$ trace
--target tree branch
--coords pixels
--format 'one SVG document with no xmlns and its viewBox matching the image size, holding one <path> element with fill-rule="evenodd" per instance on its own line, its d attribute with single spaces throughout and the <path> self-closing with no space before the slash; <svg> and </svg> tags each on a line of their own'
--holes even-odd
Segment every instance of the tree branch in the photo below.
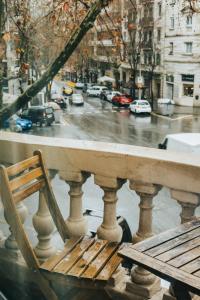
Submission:
<svg viewBox="0 0 200 300">
<path fill-rule="evenodd" d="M 101 0 L 96 0 L 91 6 L 82 22 L 78 28 L 74 31 L 71 37 L 67 43 L 64 49 L 55 60 L 52 64 L 42 76 L 40 79 L 33 84 L 9 106 L 4 108 L 5 109 L 0 110 L 0 128 L 2 128 L 4 121 L 10 117 L 11 115 L 15 113 L 31 100 L 38 92 L 50 82 L 66 62 L 69 58 L 82 39 L 89 29 L 93 26 L 97 16 L 98 16 L 104 6 L 108 5 L 109 1 Z"/>
</svg>

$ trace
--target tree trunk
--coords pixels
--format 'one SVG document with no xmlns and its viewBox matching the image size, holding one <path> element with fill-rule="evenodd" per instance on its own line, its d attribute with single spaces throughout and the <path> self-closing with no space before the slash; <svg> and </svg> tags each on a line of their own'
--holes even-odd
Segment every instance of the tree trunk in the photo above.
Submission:
<svg viewBox="0 0 200 300">
<path fill-rule="evenodd" d="M 40 79 L 33 84 L 9 106 L 5 108 L 0 111 L 0 129 L 3 125 L 3 122 L 7 119 L 13 114 L 15 113 L 27 103 L 44 87 L 50 82 L 66 62 L 69 58 L 84 36 L 87 32 L 93 25 L 102 8 L 107 5 L 109 1 L 101 0 L 97 0 L 92 4 L 80 26 L 74 31 L 70 39 L 67 43 L 64 49 L 55 60 L 52 64 L 47 70 L 41 77 Z"/>
<path fill-rule="evenodd" d="M 4 71 L 3 58 L 5 58 L 5 42 L 3 38 L 4 31 L 5 27 L 5 18 L 4 1 L 2 0 L 0 0 L 0 109 L 2 108 L 3 104 L 3 81 Z"/>
</svg>

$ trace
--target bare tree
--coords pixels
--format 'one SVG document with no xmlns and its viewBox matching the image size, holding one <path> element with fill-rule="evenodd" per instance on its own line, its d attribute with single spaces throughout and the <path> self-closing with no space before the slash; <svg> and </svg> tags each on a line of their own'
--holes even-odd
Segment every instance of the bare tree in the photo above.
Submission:
<svg viewBox="0 0 200 300">
<path fill-rule="evenodd" d="M 70 37 L 67 41 L 64 48 L 53 62 L 39 79 L 34 83 L 21 95 L 12 104 L 7 107 L 3 108 L 0 112 L 0 127 L 2 127 L 5 120 L 20 109 L 27 103 L 45 86 L 49 83 L 66 62 L 69 58 L 80 42 L 88 30 L 93 26 L 94 22 L 101 11 L 103 7 L 107 6 L 110 1 L 108 0 L 98 0 L 94 1 L 81 1 L 81 5 L 83 5 L 86 12 L 82 14 L 82 20 L 78 27 L 75 23 L 74 30 Z M 71 1 L 69 0 L 69 5 L 71 5 Z M 67 4 L 67 1 L 64 1 L 64 4 Z"/>
</svg>

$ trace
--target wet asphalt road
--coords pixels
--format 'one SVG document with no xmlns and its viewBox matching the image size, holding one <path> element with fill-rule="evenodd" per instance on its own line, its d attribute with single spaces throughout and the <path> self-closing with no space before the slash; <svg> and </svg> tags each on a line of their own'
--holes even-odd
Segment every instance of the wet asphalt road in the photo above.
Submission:
<svg viewBox="0 0 200 300">
<path fill-rule="evenodd" d="M 34 126 L 30 133 L 36 135 L 78 139 L 118 143 L 150 147 L 157 147 L 158 143 L 162 141 L 166 134 L 185 132 L 200 132 L 200 114 L 193 114 L 191 108 L 186 109 L 174 107 L 175 113 L 172 117 L 156 115 L 136 115 L 132 113 L 126 108 L 120 108 L 112 106 L 112 104 L 106 101 L 90 97 L 85 99 L 85 103 L 84 106 L 80 106 L 68 105 L 66 110 L 63 113 L 62 124 L 55 124 L 50 127 L 45 127 L 41 128 Z"/>
</svg>

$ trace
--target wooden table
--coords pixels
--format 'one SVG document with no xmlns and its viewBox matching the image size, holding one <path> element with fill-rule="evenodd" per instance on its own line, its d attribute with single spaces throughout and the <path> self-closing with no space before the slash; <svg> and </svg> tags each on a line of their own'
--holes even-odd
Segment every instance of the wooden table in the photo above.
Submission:
<svg viewBox="0 0 200 300">
<path fill-rule="evenodd" d="M 189 290 L 195 294 L 200 295 L 200 219 L 184 224 L 176 228 L 160 234 L 134 245 L 129 245 L 123 248 L 118 252 L 120 255 L 129 259 L 137 265 L 141 266 L 146 269 L 164 279 L 170 281 L 174 290 L 175 296 L 179 299 L 183 300 L 191 298 L 188 292 Z"/>
</svg>

